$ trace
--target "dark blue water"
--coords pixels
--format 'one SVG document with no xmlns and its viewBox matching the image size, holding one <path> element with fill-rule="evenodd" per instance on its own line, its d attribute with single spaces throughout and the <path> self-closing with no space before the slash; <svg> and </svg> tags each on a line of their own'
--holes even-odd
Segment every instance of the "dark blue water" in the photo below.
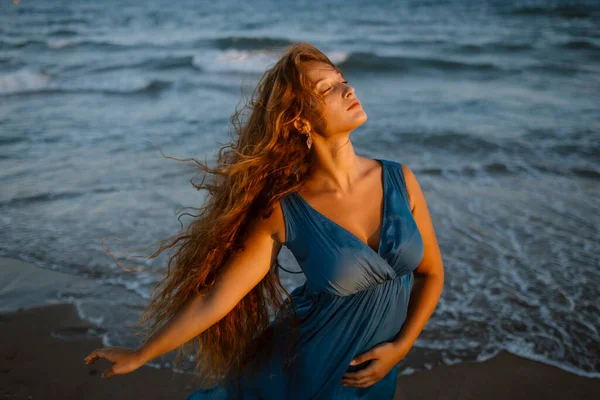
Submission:
<svg viewBox="0 0 600 400">
<path fill-rule="evenodd" d="M 101 242 L 116 254 L 136 248 L 139 256 L 151 254 L 147 246 L 179 231 L 176 209 L 199 206 L 205 198 L 188 182 L 197 174 L 193 168 L 162 157 L 155 144 L 168 156 L 214 161 L 217 149 L 228 140 L 230 114 L 284 46 L 300 39 L 313 43 L 339 65 L 354 88 L 370 119 L 350 135 L 358 154 L 403 162 L 414 170 L 426 196 L 443 255 L 447 279 L 440 303 L 401 368 L 403 374 L 441 364 L 487 359 L 502 349 L 586 376 L 600 377 L 600 308 L 598 304 L 600 273 L 600 6 L 597 1 L 372 1 L 366 5 L 356 1 L 291 2 L 284 7 L 278 1 L 218 2 L 179 1 L 176 5 L 158 1 L 38 2 L 23 0 L 18 4 L 0 3 L 0 255 L 20 258 L 48 268 L 92 278 L 89 288 L 65 289 L 58 299 L 76 303 L 81 314 L 103 325 L 106 344 L 137 345 L 124 324 L 135 322 L 160 276 L 166 272 L 166 255 L 143 265 L 145 273 L 131 275 L 117 268 L 101 247 Z M 281 273 L 289 290 L 302 283 L 304 276 Z M 280 261 L 289 269 L 299 268 L 285 248 Z M 124 256 L 120 260 L 130 267 L 140 266 L 140 257 Z"/>
</svg>

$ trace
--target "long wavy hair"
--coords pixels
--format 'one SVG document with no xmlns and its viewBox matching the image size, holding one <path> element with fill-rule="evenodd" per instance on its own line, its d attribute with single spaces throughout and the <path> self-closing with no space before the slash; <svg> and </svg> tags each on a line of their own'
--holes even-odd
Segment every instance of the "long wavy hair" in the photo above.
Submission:
<svg viewBox="0 0 600 400">
<path fill-rule="evenodd" d="M 311 82 L 303 71 L 302 64 L 307 61 L 321 61 L 340 71 L 325 54 L 309 43 L 298 41 L 285 48 L 273 66 L 268 68 L 252 92 L 250 100 L 240 109 L 236 108 L 230 120 L 236 134 L 229 143 L 218 150 L 217 165 L 213 168 L 191 157 L 204 176 L 200 184 L 191 183 L 198 190 L 204 189 L 209 192 L 205 203 L 198 211 L 186 229 L 172 237 L 148 258 L 154 258 L 166 249 L 176 247 L 177 251 L 169 258 L 167 274 L 155 287 L 149 304 L 135 325 L 148 325 L 134 335 L 144 335 L 143 344 L 192 297 L 207 294 L 229 257 L 244 250 L 241 240 L 250 222 L 257 218 L 269 218 L 274 207 L 283 196 L 298 189 L 312 172 L 306 136 L 296 129 L 293 122 L 300 117 L 307 119 L 314 127 L 325 123 L 323 97 L 312 89 Z M 195 343 L 195 372 L 203 388 L 238 380 L 248 362 L 261 356 L 269 358 L 273 337 L 273 326 L 281 323 L 290 333 L 285 359 L 285 364 L 290 366 L 295 356 L 293 343 L 297 340 L 297 321 L 293 300 L 280 282 L 278 269 L 280 265 L 275 260 L 266 276 L 223 318 L 191 340 L 178 348 L 175 364 L 179 366 L 188 346 Z M 213 178 L 205 182 L 208 174 Z"/>
</svg>

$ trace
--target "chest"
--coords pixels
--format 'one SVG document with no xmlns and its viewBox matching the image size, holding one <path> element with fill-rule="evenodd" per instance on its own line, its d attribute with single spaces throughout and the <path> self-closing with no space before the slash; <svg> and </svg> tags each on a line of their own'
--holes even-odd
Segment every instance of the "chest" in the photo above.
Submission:
<svg viewBox="0 0 600 400">
<path fill-rule="evenodd" d="M 378 252 L 385 213 L 385 205 L 386 185 L 384 172 L 383 168 L 372 173 L 350 194 L 342 196 L 324 193 L 305 191 L 300 191 L 296 194 L 309 212 L 326 224 L 332 225 L 347 234 L 353 236 L 361 242 L 371 248 L 374 252 Z"/>
<path fill-rule="evenodd" d="M 311 211 L 319 218 L 338 226 L 343 230 L 351 234 L 377 252 L 379 245 L 381 233 L 381 228 L 384 209 L 383 194 L 374 187 L 373 192 L 360 196 L 348 196 L 349 198 L 342 201 L 327 199 L 304 199 Z"/>
</svg>

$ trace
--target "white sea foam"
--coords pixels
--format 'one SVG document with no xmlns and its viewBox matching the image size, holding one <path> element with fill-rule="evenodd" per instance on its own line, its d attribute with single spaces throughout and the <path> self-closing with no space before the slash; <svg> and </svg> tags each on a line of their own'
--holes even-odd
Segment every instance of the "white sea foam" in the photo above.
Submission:
<svg viewBox="0 0 600 400">
<path fill-rule="evenodd" d="M 20 93 L 30 91 L 36 91 L 48 87 L 50 80 L 51 82 L 51 77 L 48 73 L 38 72 L 25 68 L 17 71 L 3 74 L 0 74 L 0 94 L 5 94 Z"/>
</svg>

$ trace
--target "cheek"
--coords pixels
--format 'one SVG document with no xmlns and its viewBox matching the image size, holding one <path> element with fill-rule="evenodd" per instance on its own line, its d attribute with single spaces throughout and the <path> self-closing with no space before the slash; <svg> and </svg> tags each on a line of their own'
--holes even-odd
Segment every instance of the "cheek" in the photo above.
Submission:
<svg viewBox="0 0 600 400">
<path fill-rule="evenodd" d="M 339 117 L 339 116 L 344 114 L 344 110 L 343 105 L 341 102 L 337 102 L 329 101 L 330 102 L 326 102 L 325 112 L 326 116 Z"/>
<path fill-rule="evenodd" d="M 339 101 L 332 101 L 325 99 L 324 117 L 326 118 L 326 122 L 320 123 L 318 128 L 323 132 L 334 132 L 340 129 L 346 129 L 349 121 L 348 118 L 349 114 L 345 110 L 343 102 Z"/>
<path fill-rule="evenodd" d="M 324 120 L 323 125 L 327 125 L 326 127 L 329 129 L 336 126 L 336 122 L 338 122 L 340 117 L 340 115 L 339 111 L 335 106 L 335 105 L 329 102 L 330 103 L 326 103 L 324 111 L 325 122 Z"/>
</svg>

